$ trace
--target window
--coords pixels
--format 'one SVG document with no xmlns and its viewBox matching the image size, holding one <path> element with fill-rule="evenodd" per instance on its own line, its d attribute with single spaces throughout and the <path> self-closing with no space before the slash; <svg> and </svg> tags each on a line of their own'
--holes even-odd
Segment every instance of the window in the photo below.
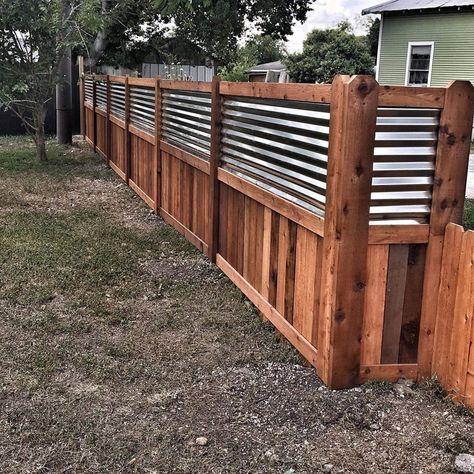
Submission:
<svg viewBox="0 0 474 474">
<path fill-rule="evenodd" d="M 429 86 L 431 82 L 431 75 L 433 55 L 433 51 L 434 43 L 409 43 L 408 50 L 406 78 L 406 85 L 423 86 Z"/>
</svg>

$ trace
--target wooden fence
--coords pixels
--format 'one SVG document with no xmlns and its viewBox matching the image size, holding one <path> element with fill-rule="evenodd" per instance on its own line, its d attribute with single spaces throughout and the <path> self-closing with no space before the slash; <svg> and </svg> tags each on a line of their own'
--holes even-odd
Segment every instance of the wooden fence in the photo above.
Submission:
<svg viewBox="0 0 474 474">
<path fill-rule="evenodd" d="M 216 263 L 256 306 L 314 367 L 325 383 L 334 388 L 346 388 L 371 379 L 395 380 L 401 376 L 417 378 L 431 375 L 436 328 L 448 317 L 437 304 L 446 224 L 461 223 L 474 103 L 473 87 L 469 82 L 455 81 L 447 88 L 381 87 L 369 76 L 337 76 L 331 85 L 239 83 L 220 82 L 217 77 L 210 83 L 100 76 L 86 78 L 80 83 L 83 100 L 83 134 L 107 163 L 153 209 Z"/>
<path fill-rule="evenodd" d="M 460 225 L 450 224 L 446 228 L 445 241 L 442 259 L 442 267 L 438 300 L 436 333 L 434 352 L 433 371 L 453 399 L 474 408 L 474 326 L 473 322 L 474 300 L 474 231 L 464 231 Z"/>
</svg>

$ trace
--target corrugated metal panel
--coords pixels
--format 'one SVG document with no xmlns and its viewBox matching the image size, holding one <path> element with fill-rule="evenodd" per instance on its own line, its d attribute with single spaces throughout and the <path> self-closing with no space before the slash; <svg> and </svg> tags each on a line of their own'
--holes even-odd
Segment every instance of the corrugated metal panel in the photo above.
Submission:
<svg viewBox="0 0 474 474">
<path fill-rule="evenodd" d="M 93 100 L 93 80 L 88 78 L 85 78 L 84 82 L 85 96 L 85 102 L 92 104 Z"/>
<path fill-rule="evenodd" d="M 377 120 L 376 139 L 374 154 L 374 171 L 372 185 L 372 196 L 370 212 L 371 221 L 395 221 L 399 223 L 427 223 L 430 214 L 432 187 L 434 175 L 437 139 L 439 123 L 439 109 L 379 108 Z"/>
<path fill-rule="evenodd" d="M 222 128 L 222 162 L 225 169 L 250 181 L 323 217 L 326 195 L 327 156 L 329 129 L 329 105 L 316 103 L 261 99 L 252 99 L 232 97 L 224 101 Z"/>
<path fill-rule="evenodd" d="M 149 133 L 154 134 L 155 128 L 155 88 L 136 86 L 130 86 L 130 122 L 137 127 Z"/>
<path fill-rule="evenodd" d="M 408 42 L 434 42 L 434 48 L 431 86 L 446 86 L 450 80 L 460 79 L 474 81 L 474 12 L 464 12 L 428 14 L 427 13 L 384 16 L 382 34 L 379 70 L 379 80 L 380 84 L 397 85 L 405 85 L 405 80 Z"/>
<path fill-rule="evenodd" d="M 110 91 L 111 108 L 110 113 L 115 116 L 123 120 L 125 119 L 125 85 L 121 83 L 111 82 L 110 85 L 111 90 Z"/>
<path fill-rule="evenodd" d="M 210 156 L 211 110 L 211 97 L 210 93 L 190 91 L 172 90 L 163 90 L 162 97 L 162 139 L 181 148 L 185 149 L 206 159 Z"/>
<path fill-rule="evenodd" d="M 102 81 L 96 81 L 96 107 L 106 110 L 107 106 L 107 87 L 106 82 Z"/>
</svg>

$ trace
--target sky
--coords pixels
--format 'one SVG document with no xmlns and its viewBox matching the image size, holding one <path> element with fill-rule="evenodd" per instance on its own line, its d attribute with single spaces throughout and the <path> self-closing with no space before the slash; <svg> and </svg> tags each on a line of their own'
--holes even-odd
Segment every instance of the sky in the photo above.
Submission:
<svg viewBox="0 0 474 474">
<path fill-rule="evenodd" d="M 303 24 L 297 23 L 293 29 L 294 33 L 289 39 L 286 46 L 289 52 L 301 51 L 303 41 L 307 33 L 316 28 L 322 28 L 333 27 L 342 21 L 348 19 L 354 25 L 355 31 L 358 35 L 364 33 L 363 22 L 367 20 L 367 16 L 361 17 L 361 13 L 362 9 L 381 3 L 383 0 L 316 0 L 312 6 L 312 10 L 308 14 L 306 22 Z"/>
</svg>

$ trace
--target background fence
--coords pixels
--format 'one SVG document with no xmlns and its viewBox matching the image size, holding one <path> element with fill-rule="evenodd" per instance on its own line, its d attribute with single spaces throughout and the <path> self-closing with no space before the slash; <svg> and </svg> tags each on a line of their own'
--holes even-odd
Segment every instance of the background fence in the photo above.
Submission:
<svg viewBox="0 0 474 474">
<path fill-rule="evenodd" d="M 87 139 L 107 162 L 155 211 L 210 257 L 317 370 L 320 377 L 333 388 L 349 387 L 371 379 L 395 380 L 401 376 L 416 378 L 431 375 L 437 366 L 432 359 L 441 324 L 448 317 L 437 302 L 441 275 L 446 224 L 461 221 L 474 105 L 473 87 L 467 82 L 457 81 L 445 88 L 380 87 L 370 76 L 337 76 L 332 85 L 241 83 L 220 82 L 216 77 L 211 83 L 99 76 L 84 78 L 82 89 L 84 100 L 83 129 Z"/>
</svg>

